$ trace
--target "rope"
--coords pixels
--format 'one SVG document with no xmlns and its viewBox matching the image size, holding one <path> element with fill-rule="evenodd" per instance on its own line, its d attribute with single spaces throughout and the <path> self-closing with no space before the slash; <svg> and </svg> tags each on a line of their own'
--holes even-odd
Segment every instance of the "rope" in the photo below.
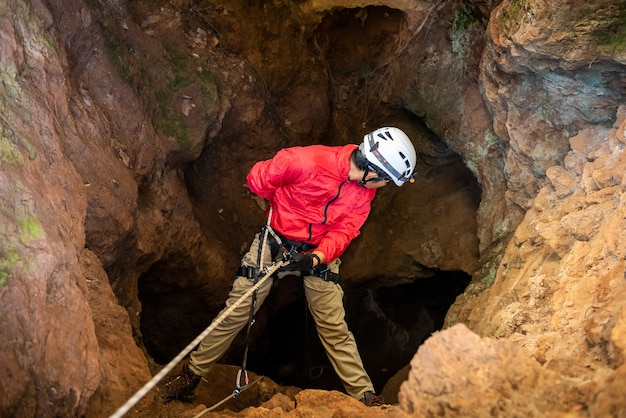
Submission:
<svg viewBox="0 0 626 418">
<path fill-rule="evenodd" d="M 194 416 L 193 418 L 197 418 L 201 416 L 207 412 L 209 412 L 215 409 L 223 404 L 230 399 L 235 397 L 235 393 L 233 392 L 228 396 L 212 406 L 205 409 Z M 263 377 L 264 376 L 260 376 L 254 381 L 248 385 L 244 386 L 240 391 L 241 392 L 245 391 L 253 385 L 259 382 Z"/>
<path fill-rule="evenodd" d="M 254 316 L 257 303 L 257 291 L 254 291 L 252 295 L 252 299 L 250 307 L 249 318 L 246 334 L 245 348 L 241 367 L 237 375 L 236 382 L 236 388 L 232 394 L 236 399 L 242 388 L 249 384 L 249 380 L 247 370 L 247 359 L 249 347 L 250 336 L 252 327 L 255 322 Z M 260 272 L 264 268 L 263 263 L 265 259 L 264 256 L 267 244 L 269 232 L 273 230 L 270 224 L 273 211 L 273 207 L 270 205 L 268 216 L 266 221 L 266 225 L 262 228 L 262 232 L 259 236 L 259 241 L 257 255 L 257 266 Z M 256 284 L 260 278 L 260 274 L 256 274 L 254 280 L 254 284 Z M 242 375 L 244 378 L 245 386 L 240 385 Z"/>
<path fill-rule="evenodd" d="M 119 418 L 123 416 L 161 380 L 198 344 L 208 335 L 246 299 L 255 291 L 285 263 L 283 261 L 279 261 L 263 269 L 262 273 L 262 278 L 217 318 L 200 334 L 190 343 L 169 363 L 157 374 L 138 391 L 109 418 Z"/>
</svg>

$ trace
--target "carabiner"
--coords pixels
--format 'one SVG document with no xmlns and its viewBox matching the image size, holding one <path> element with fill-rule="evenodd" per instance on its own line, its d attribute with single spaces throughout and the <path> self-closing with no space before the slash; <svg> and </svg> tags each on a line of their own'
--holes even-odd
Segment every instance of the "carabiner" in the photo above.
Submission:
<svg viewBox="0 0 626 418">
<path fill-rule="evenodd" d="M 237 398 L 241 392 L 241 390 L 248 386 L 249 382 L 249 379 L 247 370 L 239 369 L 236 380 L 236 388 L 233 392 L 233 398 Z M 243 373 L 245 383 L 242 387 L 241 383 L 241 379 Z"/>
</svg>

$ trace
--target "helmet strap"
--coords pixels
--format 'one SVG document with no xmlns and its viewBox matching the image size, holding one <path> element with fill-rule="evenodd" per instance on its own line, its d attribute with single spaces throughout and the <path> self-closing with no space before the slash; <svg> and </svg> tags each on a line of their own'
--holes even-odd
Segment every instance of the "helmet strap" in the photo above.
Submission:
<svg viewBox="0 0 626 418">
<path fill-rule="evenodd" d="M 367 182 L 366 178 L 370 171 L 367 167 L 364 171 L 363 177 L 362 178 L 358 183 L 359 185 L 364 186 Z"/>
</svg>

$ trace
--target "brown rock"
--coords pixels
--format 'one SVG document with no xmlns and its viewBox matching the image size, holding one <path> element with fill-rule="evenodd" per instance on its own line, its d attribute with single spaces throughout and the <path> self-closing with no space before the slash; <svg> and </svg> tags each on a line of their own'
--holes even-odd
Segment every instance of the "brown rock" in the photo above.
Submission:
<svg viewBox="0 0 626 418">
<path fill-rule="evenodd" d="M 585 138 L 570 155 L 580 153 L 583 148 L 590 158 L 570 158 L 565 171 L 581 174 L 590 181 L 585 188 L 559 198 L 553 186 L 544 187 L 536 196 L 533 207 L 526 215 L 504 253 L 493 285 L 477 297 L 472 298 L 471 311 L 467 313 L 467 325 L 480 334 L 504 338 L 518 345 L 522 351 L 559 375 L 570 380 L 570 389 L 553 387 L 558 396 L 563 396 L 574 414 L 584 414 L 584 407 L 578 410 L 570 395 L 579 392 L 581 403 L 589 407 L 599 398 L 606 400 L 602 381 L 619 382 L 622 374 L 615 369 L 623 363 L 622 320 L 626 292 L 624 251 L 621 236 L 624 226 L 623 186 L 612 181 L 596 182 L 591 174 L 596 170 L 606 171 L 605 179 L 621 176 L 622 149 L 605 147 L 607 130 L 592 129 L 578 134 L 578 138 Z M 608 404 L 603 411 L 615 412 L 621 398 L 616 394 L 617 401 Z M 544 404 L 546 408 L 568 412 L 553 405 Z M 555 179 L 564 169 L 552 170 Z M 619 130 L 625 127 L 622 119 Z M 529 411 L 530 417 L 537 413 Z"/>
<path fill-rule="evenodd" d="M 338 1 L 263 2 L 213 2 L 205 8 L 218 14 L 206 17 L 186 2 L 112 1 L 4 1 L 0 7 L 0 120 L 0 330 L 0 414 L 8 416 L 100 416 L 113 410 L 149 378 L 139 322 L 145 312 L 137 290 L 149 280 L 197 293 L 207 311 L 222 304 L 240 253 L 240 246 L 260 225 L 263 215 L 241 183 L 249 166 L 284 146 L 323 141 L 356 142 L 366 125 L 389 121 L 415 126 L 414 115 L 426 121 L 419 153 L 425 164 L 416 188 L 395 195 L 382 193 L 373 210 L 382 220 L 365 228 L 358 244 L 346 255 L 354 283 L 379 278 L 385 285 L 415 280 L 433 269 L 477 271 L 474 282 L 449 315 L 498 340 L 482 339 L 455 328 L 424 348 L 425 364 L 416 366 L 433 380 L 423 381 L 414 373 L 406 391 L 417 396 L 437 395 L 425 408 L 431 412 L 503 414 L 528 413 L 623 415 L 624 355 L 625 186 L 624 135 L 626 108 L 619 108 L 612 130 L 601 128 L 613 119 L 624 92 L 624 49 L 616 47 L 622 10 L 614 0 L 422 2 L 399 0 L 388 4 L 357 2 L 360 26 L 371 20 L 377 8 L 384 29 L 370 38 L 368 48 L 361 48 L 362 36 L 347 39 L 344 51 L 353 55 L 355 67 L 339 72 L 327 60 L 337 45 L 310 45 L 322 18 L 348 6 Z M 394 408 L 366 408 L 341 393 L 301 392 L 295 409 L 282 396 L 262 407 L 245 410 L 252 416 L 377 416 Z M 180 415 L 180 404 L 166 407 L 154 401 L 154 392 L 130 413 L 138 416 Z M 247 395 L 262 403 L 277 392 L 270 383 Z M 459 22 L 458 17 L 475 17 L 459 4 L 481 12 L 480 19 Z M 198 393 L 203 402 L 216 396 L 201 385 Z M 426 385 L 433 393 L 412 391 L 412 384 Z M 459 400 L 446 390 L 452 386 L 459 392 Z M 562 375 L 564 388 L 553 381 Z M 366 115 L 375 106 L 385 110 Z M 572 398 L 586 405 L 578 410 Z"/>
<path fill-rule="evenodd" d="M 287 396 L 281 393 L 278 393 L 269 400 L 262 404 L 261 407 L 271 410 L 279 409 L 283 411 L 288 412 L 296 408 L 296 401 Z"/>
<path fill-rule="evenodd" d="M 610 340 L 612 344 L 613 350 L 613 354 L 615 361 L 618 366 L 622 366 L 626 359 L 626 308 L 622 307 L 622 309 L 620 310 L 615 324 L 611 330 L 610 336 Z"/>
<path fill-rule="evenodd" d="M 554 166 L 546 169 L 546 175 L 551 182 L 555 189 L 557 197 L 561 198 L 573 193 L 578 186 L 578 178 L 573 174 L 564 168 L 560 166 Z"/>
<path fill-rule="evenodd" d="M 211 412 L 204 415 L 208 418 L 234 417 L 245 418 L 272 418 L 276 417 L 285 418 L 313 417 L 318 418 L 364 418 L 390 416 L 397 411 L 393 406 L 385 405 L 378 407 L 367 407 L 362 403 L 340 392 L 309 389 L 299 392 L 295 397 L 295 403 L 279 393 L 270 400 L 258 407 L 249 407 L 236 414 L 230 411 L 216 412 Z"/>
<path fill-rule="evenodd" d="M 593 400 L 589 409 L 591 416 L 596 417 L 614 417 L 621 418 L 626 416 L 626 393 L 623 388 L 626 387 L 626 365 L 623 365 L 616 370 L 599 383 L 600 390 L 597 392 L 597 396 Z"/>
<path fill-rule="evenodd" d="M 603 225 L 603 220 L 607 219 L 610 213 L 615 210 L 615 206 L 614 202 L 610 201 L 594 205 L 590 205 L 582 210 L 570 213 L 564 216 L 561 220 L 561 225 L 567 233 L 571 235 L 580 241 L 587 241 L 597 234 L 600 229 Z"/>
<path fill-rule="evenodd" d="M 112 414 L 121 406 L 137 391 L 152 378 L 145 355 L 134 342 L 132 338 L 132 330 L 128 312 L 119 305 L 109 285 L 108 278 L 95 254 L 85 249 L 80 256 L 80 260 L 86 282 L 85 289 L 93 319 L 104 380 L 91 400 L 90 411 L 99 411 L 98 413 Z M 143 401 L 143 404 L 153 402 L 155 393 L 151 392 Z"/>
<path fill-rule="evenodd" d="M 547 411 L 567 411 L 579 401 L 560 389 L 560 378 L 554 373 L 543 368 L 534 360 L 527 357 L 517 345 L 507 341 L 479 337 L 464 326 L 459 324 L 433 335 L 420 347 L 412 362 L 408 381 L 403 384 L 399 393 L 400 409 L 411 416 L 477 417 L 494 416 L 541 416 Z"/>
</svg>

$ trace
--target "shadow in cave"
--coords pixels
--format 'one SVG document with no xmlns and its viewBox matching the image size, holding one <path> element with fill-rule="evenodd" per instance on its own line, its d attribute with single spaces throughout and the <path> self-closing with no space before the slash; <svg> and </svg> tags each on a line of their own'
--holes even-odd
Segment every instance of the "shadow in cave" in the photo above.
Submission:
<svg viewBox="0 0 626 418">
<path fill-rule="evenodd" d="M 409 363 L 421 343 L 434 332 L 441 329 L 446 313 L 458 295 L 462 293 L 470 281 L 470 276 L 462 272 L 438 272 L 433 277 L 416 279 L 413 283 L 392 287 L 375 289 L 357 288 L 345 289 L 346 320 L 355 338 L 365 366 L 377 391 L 381 391 L 388 380 Z M 250 352 L 248 363 L 250 369 L 267 376 L 281 385 L 330 390 L 344 391 L 343 386 L 332 368 L 318 337 L 302 291 L 297 300 L 267 315 L 267 329 L 258 338 L 254 345 L 255 349 Z M 302 286 L 298 279 L 291 280 L 287 278 L 279 282 L 277 287 L 290 287 L 286 291 L 293 294 L 293 288 Z M 279 299 L 283 292 L 274 290 L 264 305 L 271 306 L 274 297 Z"/>
<path fill-rule="evenodd" d="M 173 283 L 167 283 L 161 280 L 151 269 L 138 280 L 138 296 L 142 305 L 142 309 L 140 321 L 141 339 L 147 352 L 156 363 L 166 364 L 170 361 L 204 330 L 218 314 L 220 310 L 210 309 L 199 292 L 194 289 L 185 289 Z"/>
<path fill-rule="evenodd" d="M 429 278 L 420 278 L 409 284 L 375 289 L 363 288 L 346 288 L 344 300 L 347 321 L 356 340 L 365 366 L 376 388 L 380 392 L 389 379 L 409 363 L 421 343 L 442 326 L 446 313 L 456 297 L 464 291 L 471 277 L 463 272 L 440 272 Z M 318 338 L 313 320 L 307 308 L 301 281 L 297 276 L 275 280 L 272 291 L 256 316 L 249 343 L 248 370 L 268 377 L 283 386 L 345 391 L 332 367 Z M 219 312 L 208 308 L 195 289 L 185 289 L 170 283 L 162 283 L 157 276 L 147 273 L 139 282 L 139 297 L 142 303 L 141 328 L 142 340 L 149 355 L 159 364 L 166 364 L 210 324 Z M 241 365 L 245 344 L 245 329 L 238 336 L 220 363 Z"/>
</svg>

